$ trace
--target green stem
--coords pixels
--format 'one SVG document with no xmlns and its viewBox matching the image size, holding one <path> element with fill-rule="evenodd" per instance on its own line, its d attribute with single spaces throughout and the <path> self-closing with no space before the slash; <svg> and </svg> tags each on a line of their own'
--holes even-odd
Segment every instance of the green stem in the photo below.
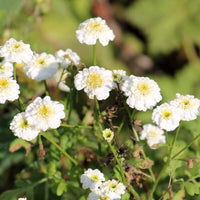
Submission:
<svg viewBox="0 0 200 200">
<path fill-rule="evenodd" d="M 126 179 L 124 173 L 125 175 L 123 167 L 118 158 L 116 154 L 114 149 L 110 143 L 108 142 L 109 147 L 111 150 L 118 165 L 119 166 L 122 179 L 123 183 L 131 193 L 132 193 L 136 200 L 140 200 L 139 194 L 134 190 L 132 186 L 127 183 Z"/>
<path fill-rule="evenodd" d="M 166 171 L 167 167 L 169 166 L 172 159 L 172 152 L 177 139 L 180 128 L 180 124 L 179 127 L 177 129 L 172 145 L 169 152 L 168 159 L 166 163 L 163 167 L 155 181 L 150 193 L 149 197 L 150 197 L 149 199 L 151 200 L 153 197 L 153 195 L 161 178 Z"/>
<path fill-rule="evenodd" d="M 135 128 L 132 122 L 131 121 L 131 116 L 130 111 L 125 102 L 123 101 L 125 107 L 128 114 L 129 119 L 131 127 L 135 137 L 136 141 L 139 142 L 140 140 L 136 130 L 135 129 Z M 155 181 L 155 177 L 153 172 L 152 169 L 153 168 L 149 168 L 148 170 L 152 177 L 152 180 Z M 145 153 L 143 149 L 142 148 L 141 152 L 145 160 L 147 160 L 147 158 Z"/>
<path fill-rule="evenodd" d="M 93 45 L 93 65 L 96 66 L 96 45 L 97 44 Z"/>
<path fill-rule="evenodd" d="M 16 63 L 13 63 L 13 75 L 15 81 L 16 79 Z"/>
<path fill-rule="evenodd" d="M 65 69 L 64 67 L 63 69 L 61 75 L 55 89 L 53 97 L 54 97 L 55 100 L 56 93 L 58 88 L 63 76 Z"/>
<path fill-rule="evenodd" d="M 65 124 L 61 124 L 62 127 L 72 128 L 76 128 L 89 129 L 93 129 L 93 127 L 91 126 L 87 126 L 77 125 Z"/>
<path fill-rule="evenodd" d="M 136 131 L 132 122 L 131 118 L 131 114 L 129 109 L 124 101 L 123 102 L 125 107 L 128 115 L 131 127 L 135 137 L 136 141 L 139 142 L 140 140 Z"/>
<path fill-rule="evenodd" d="M 44 137 L 50 142 L 61 152 L 70 160 L 71 160 L 71 161 L 74 165 L 78 165 L 78 162 L 71 157 L 67 152 L 64 151 L 66 150 L 64 150 L 50 138 L 46 133 L 42 132 L 41 131 L 41 135 Z"/>
<path fill-rule="evenodd" d="M 180 156 L 181 152 L 182 153 L 192 145 L 196 140 L 200 138 L 200 134 L 198 135 L 187 145 L 176 154 L 172 157 L 172 160 L 175 159 L 179 156 Z"/>
<path fill-rule="evenodd" d="M 46 96 L 49 96 L 49 94 L 46 80 L 44 80 L 43 83 L 44 83 L 45 91 Z"/>
<path fill-rule="evenodd" d="M 94 113 L 95 121 L 94 127 L 96 128 L 94 129 L 96 133 L 97 130 L 99 136 L 101 137 L 103 130 L 102 124 L 100 122 L 101 115 L 100 110 L 99 104 L 97 99 L 95 95 L 94 99 L 95 107 Z M 99 155 L 103 154 L 102 153 L 101 148 L 102 150 L 101 145 L 101 143 L 98 139 L 98 147 Z"/>
</svg>

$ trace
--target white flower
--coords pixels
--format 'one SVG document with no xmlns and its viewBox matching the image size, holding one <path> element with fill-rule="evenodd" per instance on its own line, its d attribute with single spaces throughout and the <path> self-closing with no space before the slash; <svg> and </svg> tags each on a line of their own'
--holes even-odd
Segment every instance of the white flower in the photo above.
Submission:
<svg viewBox="0 0 200 200">
<path fill-rule="evenodd" d="M 26 196 L 25 198 L 18 198 L 18 200 L 27 200 Z"/>
<path fill-rule="evenodd" d="M 122 70 L 113 70 L 113 78 L 115 82 L 121 84 L 123 81 L 123 79 L 126 75 L 126 71 Z"/>
<path fill-rule="evenodd" d="M 5 62 L 0 63 L 0 77 L 9 77 L 13 76 L 13 64 L 9 63 L 11 62 L 7 62 L 3 61 Z"/>
<path fill-rule="evenodd" d="M 43 53 L 41 54 L 37 54 L 35 53 L 30 62 L 24 66 L 25 72 L 28 77 L 35 80 L 39 82 L 40 81 L 48 79 L 53 77 L 55 74 L 58 68 L 58 64 L 54 56 L 50 54 Z"/>
<path fill-rule="evenodd" d="M 103 191 L 99 189 L 93 191 L 89 194 L 88 199 L 89 200 L 120 200 L 121 198 L 121 197 L 119 194 L 116 198 L 116 195 L 115 198 L 110 198 L 109 196 L 105 195 Z"/>
<path fill-rule="evenodd" d="M 0 77 L 0 102 L 1 104 L 5 103 L 6 100 L 13 101 L 19 98 L 19 92 L 20 94 L 19 86 L 16 81 L 17 80 L 13 80 L 13 78 L 5 77 Z"/>
<path fill-rule="evenodd" d="M 126 76 L 124 77 L 124 81 L 121 86 L 121 90 L 124 92 L 125 96 L 128 96 L 126 103 L 132 108 L 136 108 L 136 109 L 141 111 L 145 111 L 148 109 L 152 109 L 158 102 L 162 100 L 162 97 L 160 93 L 160 89 L 156 82 L 152 80 L 147 77 L 137 77 L 132 75 L 128 77 Z"/>
<path fill-rule="evenodd" d="M 143 129 L 140 134 L 141 134 L 140 139 L 143 140 L 146 138 L 147 140 L 147 142 L 150 147 L 150 148 L 155 149 L 157 148 L 159 143 L 165 143 L 165 140 L 164 131 L 158 127 L 151 124 L 147 124 L 143 126 Z"/>
<path fill-rule="evenodd" d="M 108 196 L 111 199 L 120 199 L 122 194 L 124 194 L 126 189 L 125 185 L 120 182 L 116 181 L 118 180 L 112 179 L 114 180 L 109 180 L 103 183 L 100 188 L 102 193 L 104 196 Z"/>
<path fill-rule="evenodd" d="M 83 189 L 91 188 L 89 189 L 94 190 L 98 188 L 98 187 L 103 183 L 101 182 L 105 180 L 104 175 L 105 174 L 101 173 L 98 169 L 93 170 L 89 168 L 88 170 L 84 172 L 85 173 L 81 175 L 81 182 L 83 185 L 82 184 Z"/>
<path fill-rule="evenodd" d="M 90 99 L 94 99 L 94 96 L 96 96 L 98 100 L 102 100 L 107 98 L 109 97 L 109 93 L 112 89 L 114 85 L 112 74 L 112 71 L 104 69 L 97 66 L 92 66 L 89 68 L 84 68 L 83 71 L 79 71 L 79 72 L 75 77 L 75 86 L 77 90 L 82 90 L 83 88 L 85 92 L 86 92 Z"/>
<path fill-rule="evenodd" d="M 113 130 L 112 132 L 108 127 L 107 129 L 103 130 L 103 136 L 104 138 L 107 142 L 111 142 L 114 136 Z"/>
<path fill-rule="evenodd" d="M 95 18 L 91 18 L 87 20 L 80 24 L 78 29 L 76 32 L 76 36 L 80 43 L 84 43 L 88 45 L 92 45 L 96 44 L 97 40 L 98 38 L 99 40 L 99 42 L 104 46 L 108 45 L 109 41 L 112 40 L 110 41 L 114 40 L 115 36 L 113 32 L 108 26 L 106 23 L 106 21 L 99 17 Z"/>
<path fill-rule="evenodd" d="M 61 66 L 64 68 L 68 67 L 70 64 L 74 65 L 78 65 L 80 61 L 80 58 L 76 52 L 74 52 L 70 49 L 66 49 L 66 51 L 60 50 L 58 50 L 55 54 L 56 57 L 59 63 L 61 63 Z"/>
<path fill-rule="evenodd" d="M 157 124 L 160 128 L 165 130 L 168 131 L 172 131 L 176 129 L 179 125 L 180 120 L 180 116 L 181 112 L 180 109 L 174 106 L 167 103 L 165 103 L 157 107 L 153 110 L 152 117 L 153 122 Z"/>
<path fill-rule="evenodd" d="M 30 126 L 25 116 L 25 112 L 21 112 L 23 113 L 19 113 L 15 116 L 14 117 L 10 125 L 10 128 L 14 134 L 16 136 L 23 139 L 28 141 L 32 140 L 38 136 L 39 132 L 34 126 Z"/>
<path fill-rule="evenodd" d="M 13 62 L 15 62 L 19 64 L 23 62 L 26 63 L 27 63 L 32 59 L 33 53 L 31 49 L 29 44 L 25 44 L 21 41 L 19 41 L 19 42 L 12 38 L 10 38 L 10 39 L 6 41 L 4 45 L 1 47 L 0 52 L 0 57 L 4 57 L 6 61 Z"/>
<path fill-rule="evenodd" d="M 181 113 L 180 112 L 181 118 L 181 120 L 188 121 L 196 119 L 199 114 L 200 104 L 200 100 L 191 95 L 187 95 L 183 96 L 178 93 L 176 95 L 176 99 L 169 103 L 179 108 Z"/>
<path fill-rule="evenodd" d="M 61 118 L 62 120 L 65 116 L 64 110 L 64 106 L 60 103 L 57 101 L 52 101 L 50 97 L 48 96 L 47 96 L 43 99 L 39 97 L 38 97 L 27 107 L 25 115 L 29 124 L 34 126 L 38 128 L 37 129 L 45 131 L 49 128 L 50 128 L 54 129 L 59 127 L 61 123 Z"/>
</svg>

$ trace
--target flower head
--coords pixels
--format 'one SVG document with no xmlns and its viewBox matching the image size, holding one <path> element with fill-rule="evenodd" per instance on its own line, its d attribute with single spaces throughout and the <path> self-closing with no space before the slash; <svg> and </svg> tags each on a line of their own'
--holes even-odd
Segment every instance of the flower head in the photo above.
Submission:
<svg viewBox="0 0 200 200">
<path fill-rule="evenodd" d="M 23 113 L 19 113 L 15 116 L 14 117 L 10 125 L 10 128 L 14 134 L 16 136 L 23 139 L 28 141 L 32 140 L 38 136 L 39 132 L 40 131 L 33 126 L 29 125 L 29 124 L 25 116 L 25 112 L 21 112 Z"/>
<path fill-rule="evenodd" d="M 85 92 L 86 92 L 90 99 L 94 99 L 94 96 L 96 96 L 98 100 L 102 100 L 107 98 L 109 97 L 109 93 L 112 89 L 114 84 L 112 76 L 112 72 L 103 68 L 101 68 L 97 66 L 92 66 L 89 68 L 84 68 L 83 71 L 79 71 L 79 72 L 75 77 L 75 86 L 77 90 L 82 90 L 83 88 Z"/>
<path fill-rule="evenodd" d="M 88 45 L 92 45 L 96 44 L 97 40 L 98 38 L 99 40 L 99 42 L 104 46 L 108 45 L 109 41 L 112 40 L 110 41 L 114 40 L 115 36 L 113 32 L 108 26 L 106 23 L 106 21 L 99 17 L 95 18 L 92 18 L 87 20 L 80 24 L 78 29 L 76 32 L 76 36 L 78 39 L 80 43 L 84 43 Z"/>
<path fill-rule="evenodd" d="M 21 198 L 18 198 L 18 200 L 27 200 L 27 198 L 25 197 Z"/>
<path fill-rule="evenodd" d="M 1 104 L 5 103 L 6 100 L 13 101 L 19 98 L 19 92 L 20 94 L 19 86 L 16 81 L 17 80 L 13 80 L 13 78 L 5 77 L 0 77 L 0 102 Z"/>
<path fill-rule="evenodd" d="M 170 102 L 173 106 L 178 107 L 180 110 L 181 120 L 188 121 L 196 119 L 199 114 L 200 110 L 200 100 L 191 95 L 187 95 L 183 96 L 178 93 L 176 95 L 176 99 Z"/>
<path fill-rule="evenodd" d="M 103 183 L 101 182 L 105 180 L 104 175 L 105 174 L 101 173 L 98 169 L 93 170 L 89 168 L 88 170 L 84 172 L 85 173 L 81 175 L 81 182 L 83 185 L 82 184 L 83 189 L 91 188 L 89 189 L 94 190 L 98 188 L 98 187 Z"/>
<path fill-rule="evenodd" d="M 152 117 L 153 122 L 157 124 L 161 129 L 163 129 L 167 131 L 172 131 L 178 127 L 179 126 L 180 118 L 180 109 L 174 106 L 167 103 L 161 104 L 163 105 L 158 106 L 153 110 Z"/>
<path fill-rule="evenodd" d="M 117 84 L 121 84 L 123 81 L 123 79 L 126 75 L 126 71 L 122 70 L 113 70 L 113 76 L 114 82 L 119 83 Z"/>
<path fill-rule="evenodd" d="M 74 52 L 70 49 L 66 49 L 66 51 L 60 50 L 58 50 L 55 54 L 56 57 L 59 63 L 61 63 L 61 66 L 64 68 L 68 67 L 68 65 L 78 65 L 80 61 L 80 58 L 77 53 Z"/>
<path fill-rule="evenodd" d="M 54 129 L 59 127 L 61 123 L 61 118 L 62 120 L 65 116 L 64 110 L 64 106 L 60 103 L 57 101 L 52 101 L 50 97 L 48 96 L 47 96 L 43 99 L 39 97 L 38 97 L 27 107 L 25 116 L 29 124 L 33 126 L 37 127 L 37 129 L 45 131 L 49 128 L 50 128 Z"/>
<path fill-rule="evenodd" d="M 111 142 L 114 136 L 113 130 L 112 132 L 111 130 L 107 128 L 107 130 L 106 128 L 103 132 L 103 136 L 104 138 L 107 142 Z"/>
<path fill-rule="evenodd" d="M 152 80 L 147 77 L 138 77 L 131 75 L 130 77 L 126 77 L 125 76 L 124 81 L 121 86 L 121 90 L 124 92 L 125 96 L 128 96 L 126 103 L 132 108 L 136 108 L 138 110 L 145 111 L 148 109 L 152 109 L 160 100 L 161 102 L 162 97 L 160 93 L 160 89 L 155 81 Z"/>
<path fill-rule="evenodd" d="M 159 143 L 165 143 L 165 140 L 164 131 L 158 127 L 151 124 L 147 124 L 143 126 L 143 129 L 140 134 L 142 135 L 140 136 L 141 140 L 147 139 L 147 142 L 150 148 L 155 149 L 157 148 Z"/>
<path fill-rule="evenodd" d="M 9 77 L 13 76 L 13 64 L 12 64 L 9 62 L 3 61 L 5 62 L 0 63 L 0 77 Z"/>
<path fill-rule="evenodd" d="M 4 45 L 1 47 L 0 52 L 0 57 L 4 57 L 6 61 L 11 62 L 15 62 L 19 64 L 23 62 L 26 63 L 27 63 L 32 59 L 33 53 L 31 49 L 29 44 L 25 44 L 21 41 L 19 41 L 19 42 L 12 38 L 10 38 L 10 39 L 6 41 Z"/>
<path fill-rule="evenodd" d="M 37 54 L 35 53 L 30 62 L 24 66 L 25 72 L 28 77 L 35 80 L 39 82 L 40 81 L 45 80 L 49 78 L 52 78 L 55 74 L 58 68 L 58 64 L 54 56 L 50 54 L 43 53 L 41 54 Z"/>
<path fill-rule="evenodd" d="M 126 189 L 125 185 L 118 181 L 114 179 L 113 180 L 109 180 L 104 182 L 101 186 L 100 188 L 103 195 L 109 197 L 111 199 L 120 199 L 122 194 L 124 194 Z"/>
</svg>

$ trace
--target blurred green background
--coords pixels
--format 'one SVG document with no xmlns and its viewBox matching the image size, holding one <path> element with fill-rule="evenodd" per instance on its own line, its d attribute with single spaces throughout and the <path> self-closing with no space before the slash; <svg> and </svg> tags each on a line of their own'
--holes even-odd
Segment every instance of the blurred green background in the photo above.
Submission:
<svg viewBox="0 0 200 200">
<path fill-rule="evenodd" d="M 84 44 L 80 44 L 76 38 L 75 33 L 80 23 L 91 17 L 99 16 L 105 19 L 114 32 L 116 36 L 115 40 L 105 47 L 97 44 L 97 62 L 99 66 L 111 69 L 125 69 L 128 75 L 133 74 L 139 76 L 148 76 L 156 81 L 160 87 L 163 98 L 163 102 L 174 99 L 176 93 L 187 94 L 191 94 L 200 99 L 200 63 L 199 59 L 200 53 L 200 0 L 109 0 L 0 0 L 0 46 L 11 37 L 29 44 L 33 50 L 39 53 L 46 52 L 54 54 L 56 50 L 70 48 L 79 54 L 82 63 L 88 66 L 92 65 L 92 47 Z M 10 105 L 0 105 L 0 177 L 0 193 L 6 190 L 14 187 L 14 181 L 17 177 L 17 174 L 24 165 L 24 152 L 18 151 L 12 154 L 8 151 L 10 143 L 15 138 L 9 130 L 9 123 L 16 112 Z M 185 128 L 195 132 L 200 130 L 200 118 L 196 120 L 185 124 Z M 138 113 L 136 117 L 145 123 L 150 121 L 151 112 L 145 113 Z M 32 96 L 37 88 L 31 92 L 29 91 L 24 91 L 28 97 Z M 26 77 L 22 75 L 21 82 L 26 84 Z"/>
</svg>

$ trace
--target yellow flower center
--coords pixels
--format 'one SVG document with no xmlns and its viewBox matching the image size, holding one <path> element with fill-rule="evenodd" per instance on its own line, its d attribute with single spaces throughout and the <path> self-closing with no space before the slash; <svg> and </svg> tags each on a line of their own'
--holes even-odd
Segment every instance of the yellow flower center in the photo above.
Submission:
<svg viewBox="0 0 200 200">
<path fill-rule="evenodd" d="M 1 81 L 0 79 L 0 89 L 2 89 L 4 88 L 8 85 L 8 81 L 6 79 L 2 79 Z"/>
<path fill-rule="evenodd" d="M 144 82 L 140 83 L 138 83 L 137 86 L 138 91 L 139 90 L 141 94 L 146 95 L 150 92 L 150 87 Z"/>
<path fill-rule="evenodd" d="M 151 130 L 150 129 L 149 134 L 152 138 L 153 137 L 157 137 L 157 135 L 158 135 L 155 131 Z"/>
<path fill-rule="evenodd" d="M 49 115 L 50 111 L 50 110 L 47 106 L 43 105 L 39 108 L 38 114 L 39 113 L 40 116 L 45 117 Z"/>
<path fill-rule="evenodd" d="M 168 110 L 164 110 L 162 111 L 162 115 L 164 118 L 168 118 L 172 115 L 172 111 Z"/>
<path fill-rule="evenodd" d="M 93 74 L 89 74 L 86 80 L 86 83 L 87 87 L 94 89 L 101 87 L 102 85 L 103 80 L 101 76 L 99 75 L 101 74 L 94 73 Z"/>
<path fill-rule="evenodd" d="M 109 200 L 111 199 L 107 196 L 105 196 L 100 199 L 102 200 Z"/>
<path fill-rule="evenodd" d="M 15 50 L 16 49 L 20 47 L 20 44 L 16 43 L 14 45 Z"/>
<path fill-rule="evenodd" d="M 111 189 L 116 189 L 117 188 L 117 184 L 115 183 L 111 183 L 107 186 Z"/>
<path fill-rule="evenodd" d="M 27 128 L 28 126 L 28 121 L 24 119 L 22 119 L 20 123 L 20 127 L 23 128 Z"/>
<path fill-rule="evenodd" d="M 91 177 L 92 181 L 96 182 L 100 181 L 99 176 L 96 174 L 92 174 Z"/>
<path fill-rule="evenodd" d="M 94 30 L 98 32 L 102 31 L 102 29 L 103 29 L 101 24 L 98 22 L 93 22 L 89 24 L 90 30 L 90 31 Z"/>
<path fill-rule="evenodd" d="M 39 64 L 43 65 L 45 62 L 45 60 L 43 59 L 38 59 L 38 64 Z"/>
</svg>

